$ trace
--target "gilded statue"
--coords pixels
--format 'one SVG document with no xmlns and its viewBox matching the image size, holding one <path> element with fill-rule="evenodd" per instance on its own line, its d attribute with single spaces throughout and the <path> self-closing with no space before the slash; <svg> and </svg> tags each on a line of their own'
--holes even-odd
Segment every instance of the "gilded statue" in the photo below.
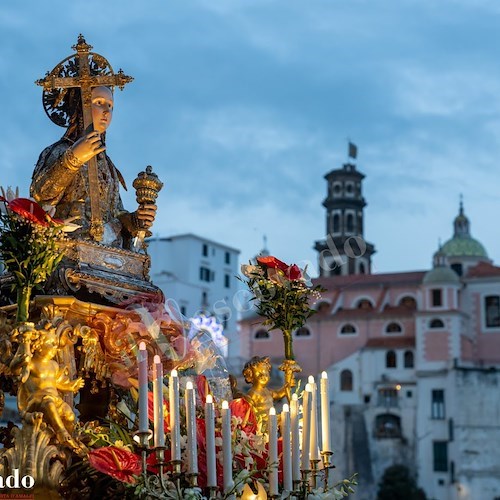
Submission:
<svg viewBox="0 0 500 500">
<path fill-rule="evenodd" d="M 243 374 L 245 381 L 252 385 L 245 397 L 252 406 L 259 422 L 266 422 L 269 413 L 269 409 L 274 405 L 274 401 L 279 401 L 285 397 L 289 400 L 291 396 L 291 388 L 295 386 L 294 374 L 297 370 L 292 363 L 285 366 L 283 370 L 285 374 L 285 380 L 284 384 L 280 389 L 274 390 L 267 387 L 270 380 L 271 365 L 269 357 L 263 357 L 255 356 L 244 365 Z"/>
<path fill-rule="evenodd" d="M 75 89 L 68 105 L 70 112 L 70 125 L 61 139 L 45 149 L 41 154 L 36 165 L 31 186 L 31 194 L 38 203 L 56 207 L 55 216 L 62 219 L 71 219 L 81 226 L 72 236 L 83 239 L 89 237 L 91 214 L 87 178 L 87 163 L 92 157 L 97 157 L 98 177 L 98 197 L 104 232 L 101 242 L 109 246 L 130 247 L 132 239 L 138 231 L 151 226 L 154 220 L 156 209 L 155 205 L 142 206 L 132 213 L 125 211 L 119 192 L 120 183 L 125 189 L 125 183 L 120 173 L 106 153 L 106 131 L 111 122 L 114 102 L 112 90 L 107 87 L 97 87 L 92 90 L 92 105 L 93 131 L 85 133 L 81 126 L 81 109 L 79 92 Z"/>
<path fill-rule="evenodd" d="M 16 332 L 15 336 L 19 344 L 10 364 L 11 373 L 18 378 L 18 392 L 17 396 L 18 406 L 22 419 L 27 421 L 37 413 L 41 413 L 45 422 L 54 432 L 59 443 L 78 449 L 81 447 L 72 437 L 75 419 L 75 415 L 71 407 L 63 400 L 61 392 L 68 392 L 75 393 L 84 386 L 84 381 L 81 377 L 74 380 L 69 379 L 67 368 L 61 368 L 55 358 L 59 348 L 59 340 L 55 327 L 47 320 L 36 327 L 29 325 L 22 325 Z"/>
</svg>

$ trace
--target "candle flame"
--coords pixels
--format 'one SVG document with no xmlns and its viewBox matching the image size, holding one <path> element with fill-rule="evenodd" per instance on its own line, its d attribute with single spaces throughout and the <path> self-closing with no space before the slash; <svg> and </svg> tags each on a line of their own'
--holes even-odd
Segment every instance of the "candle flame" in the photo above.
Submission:
<svg viewBox="0 0 500 500">
<path fill-rule="evenodd" d="M 308 379 L 308 383 L 310 384 L 314 384 L 315 382 L 314 376 L 310 375 L 309 375 Z"/>
<path fill-rule="evenodd" d="M 208 394 L 206 397 L 206 403 L 211 404 L 213 404 L 213 398 L 211 394 Z"/>
<path fill-rule="evenodd" d="M 294 401 L 298 401 L 298 396 L 295 392 L 292 396 L 292 400 Z"/>
<path fill-rule="evenodd" d="M 176 369 L 173 369 L 171 372 L 171 377 L 177 377 L 178 375 L 178 373 Z"/>
<path fill-rule="evenodd" d="M 272 416 L 276 415 L 276 411 L 274 407 L 271 407 L 269 410 L 269 415 Z"/>
<path fill-rule="evenodd" d="M 157 364 L 161 364 L 161 359 L 159 355 L 155 355 L 154 358 L 154 363 Z"/>
<path fill-rule="evenodd" d="M 328 379 L 328 376 L 326 371 L 323 371 L 321 374 L 321 378 L 324 379 Z"/>
<path fill-rule="evenodd" d="M 229 409 L 229 406 L 228 401 L 224 400 L 222 402 L 222 409 Z"/>
<path fill-rule="evenodd" d="M 283 406 L 282 411 L 283 412 L 289 412 L 289 405 L 285 403 Z"/>
<path fill-rule="evenodd" d="M 146 350 L 146 343 L 143 341 L 142 340 L 139 344 L 139 350 L 144 351 Z"/>
<path fill-rule="evenodd" d="M 310 392 L 312 392 L 313 388 L 312 390 L 312 387 L 310 383 L 307 383 L 305 387 L 305 391 Z"/>
<path fill-rule="evenodd" d="M 193 385 L 192 381 L 187 381 L 186 386 L 186 390 L 193 390 Z"/>
</svg>

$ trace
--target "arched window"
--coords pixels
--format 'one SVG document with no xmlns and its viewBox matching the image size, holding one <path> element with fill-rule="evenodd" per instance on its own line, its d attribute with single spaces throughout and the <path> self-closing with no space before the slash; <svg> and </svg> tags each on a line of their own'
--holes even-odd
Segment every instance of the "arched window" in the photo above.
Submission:
<svg viewBox="0 0 500 500">
<path fill-rule="evenodd" d="M 396 368 L 397 366 L 397 360 L 395 351 L 391 350 L 386 353 L 386 367 L 389 368 Z"/>
<path fill-rule="evenodd" d="M 400 324 L 396 322 L 392 322 L 388 324 L 385 329 L 385 333 L 392 334 L 396 333 L 400 333 L 402 332 L 402 328 Z"/>
<path fill-rule="evenodd" d="M 404 356 L 404 367 L 407 368 L 414 368 L 414 355 L 412 351 L 405 351 Z"/>
<path fill-rule="evenodd" d="M 343 325 L 340 330 L 340 334 L 345 335 L 350 335 L 355 334 L 357 333 L 356 328 L 353 324 L 347 323 Z"/>
<path fill-rule="evenodd" d="M 347 214 L 346 221 L 346 231 L 352 233 L 354 230 L 354 218 L 352 214 Z"/>
<path fill-rule="evenodd" d="M 340 373 L 340 390 L 343 391 L 352 391 L 353 389 L 353 376 L 351 370 L 345 369 Z"/>
<path fill-rule="evenodd" d="M 298 337 L 303 337 L 310 336 L 311 334 L 309 328 L 303 326 L 299 328 L 296 331 L 295 335 Z"/>
<path fill-rule="evenodd" d="M 339 214 L 335 214 L 333 217 L 333 233 L 337 233 L 340 232 L 340 218 Z"/>
<path fill-rule="evenodd" d="M 357 302 L 357 306 L 355 306 L 359 309 L 373 309 L 373 305 L 371 301 L 368 299 L 362 299 Z"/>
<path fill-rule="evenodd" d="M 269 339 L 270 337 L 269 333 L 267 330 L 263 329 L 259 329 L 255 334 L 255 339 Z"/>
<path fill-rule="evenodd" d="M 408 308 L 411 309 L 416 309 L 417 305 L 415 298 L 411 296 L 405 296 L 401 298 L 399 302 L 399 306 L 403 306 Z"/>
<path fill-rule="evenodd" d="M 375 420 L 375 434 L 377 438 L 396 438 L 401 436 L 401 422 L 399 417 L 390 413 L 386 413 L 377 416 Z"/>
<path fill-rule="evenodd" d="M 433 318 L 429 323 L 429 328 L 432 329 L 444 328 L 444 323 L 442 320 L 438 318 Z"/>
</svg>

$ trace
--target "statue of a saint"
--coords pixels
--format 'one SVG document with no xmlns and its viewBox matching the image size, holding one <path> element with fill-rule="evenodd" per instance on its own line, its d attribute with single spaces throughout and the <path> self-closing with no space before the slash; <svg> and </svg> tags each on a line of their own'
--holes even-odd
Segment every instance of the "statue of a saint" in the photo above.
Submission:
<svg viewBox="0 0 500 500">
<path fill-rule="evenodd" d="M 36 83 L 43 87 L 43 105 L 48 116 L 56 124 L 67 129 L 62 138 L 42 151 L 34 171 L 31 186 L 31 196 L 43 206 L 55 207 L 55 218 L 69 220 L 80 227 L 70 235 L 71 240 L 65 244 L 65 256 L 57 271 L 44 289 L 46 294 L 74 294 L 80 299 L 95 302 L 122 304 L 136 295 L 162 296 L 161 291 L 149 282 L 149 261 L 143 241 L 155 219 L 156 207 L 153 201 L 162 185 L 148 167 L 139 182 L 141 195 L 137 199 L 140 206 L 132 213 L 124 209 L 120 195 L 120 184 L 126 189 L 124 179 L 106 152 L 106 132 L 112 120 L 114 100 L 113 88 L 121 88 L 133 79 L 119 70 L 116 74 L 104 57 L 92 51 L 81 34 L 73 48 L 76 52 L 56 65 L 54 69 Z"/>
<path fill-rule="evenodd" d="M 64 97 L 69 120 L 67 131 L 61 139 L 43 151 L 36 165 L 31 186 L 31 194 L 36 201 L 43 205 L 50 205 L 56 208 L 55 216 L 62 219 L 73 218 L 75 223 L 81 226 L 72 236 L 81 239 L 88 239 L 91 219 L 91 204 L 88 177 L 88 161 L 96 156 L 98 181 L 96 197 L 103 226 L 102 244 L 129 249 L 133 237 L 141 230 L 148 229 L 153 223 L 156 211 L 156 205 L 141 205 L 136 211 L 131 213 L 124 210 L 119 191 L 119 185 L 126 187 L 122 176 L 107 154 L 105 141 L 106 131 L 111 122 L 113 111 L 113 94 L 110 88 L 105 86 L 92 87 L 91 104 L 93 126 L 91 131 L 84 130 L 81 93 L 79 88 L 68 88 Z"/>
</svg>

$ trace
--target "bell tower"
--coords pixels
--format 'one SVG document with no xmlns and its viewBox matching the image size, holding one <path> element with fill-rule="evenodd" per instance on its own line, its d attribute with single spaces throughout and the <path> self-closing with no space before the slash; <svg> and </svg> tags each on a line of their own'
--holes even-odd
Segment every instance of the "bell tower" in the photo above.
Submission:
<svg viewBox="0 0 500 500">
<path fill-rule="evenodd" d="M 357 156 L 357 147 L 349 142 L 349 160 L 341 168 L 330 171 L 325 177 L 327 184 L 327 196 L 322 204 L 326 209 L 326 239 L 315 242 L 315 249 L 318 253 L 320 276 L 328 276 L 362 274 L 371 274 L 371 258 L 375 251 L 374 245 L 365 241 L 363 234 L 364 230 L 363 212 L 366 202 L 362 195 L 362 182 L 365 176 L 357 170 L 354 161 Z"/>
</svg>

